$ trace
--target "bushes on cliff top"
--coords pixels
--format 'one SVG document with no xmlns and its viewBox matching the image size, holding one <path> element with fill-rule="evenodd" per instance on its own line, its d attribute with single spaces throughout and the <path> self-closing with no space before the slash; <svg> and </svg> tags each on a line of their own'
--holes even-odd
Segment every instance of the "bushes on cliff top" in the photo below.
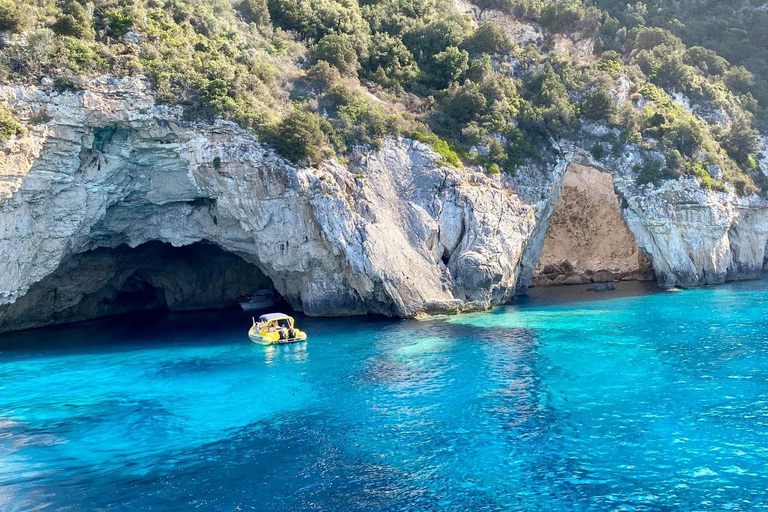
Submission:
<svg viewBox="0 0 768 512">
<path fill-rule="evenodd" d="M 352 74 L 357 72 L 359 65 L 356 51 L 349 37 L 343 35 L 333 34 L 329 34 L 320 39 L 314 51 L 314 55 L 317 60 L 323 60 L 334 66 L 343 74 Z"/>
<path fill-rule="evenodd" d="M 613 97 L 604 90 L 600 89 L 589 93 L 584 99 L 581 104 L 580 109 L 582 116 L 588 119 L 598 121 L 610 121 L 616 113 L 617 109 Z"/>
<path fill-rule="evenodd" d="M 280 122 L 275 132 L 274 143 L 279 153 L 283 156 L 295 162 L 299 162 L 305 160 L 314 165 L 321 161 L 325 138 L 322 121 L 320 117 L 315 114 L 297 108 Z"/>
<path fill-rule="evenodd" d="M 88 9 L 80 3 L 74 0 L 69 0 L 63 4 L 60 15 L 56 19 L 51 27 L 58 35 L 69 36 L 83 40 L 90 41 L 95 38 L 95 34 L 92 16 Z"/>
<path fill-rule="evenodd" d="M 465 47 L 471 51 L 480 54 L 505 54 L 511 52 L 515 46 L 504 28 L 498 24 L 493 22 L 487 22 L 479 27 L 471 37 L 466 40 Z"/>
<path fill-rule="evenodd" d="M 368 54 L 368 58 L 361 72 L 361 76 L 386 87 L 396 86 L 409 87 L 419 75 L 420 70 L 411 53 L 402 41 L 385 33 L 376 33 L 371 39 Z"/>
<path fill-rule="evenodd" d="M 579 117 L 605 122 L 621 130 L 621 143 L 633 142 L 682 160 L 669 167 L 683 170 L 694 160 L 719 166 L 728 180 L 746 183 L 743 190 L 752 190 L 757 139 L 750 119 L 761 112 L 761 79 L 745 68 L 733 65 L 702 45 L 686 48 L 673 21 L 661 28 L 648 23 L 653 17 L 643 5 L 613 5 L 614 0 L 599 0 L 597 4 L 610 6 L 612 15 L 578 0 L 481 0 L 481 5 L 498 7 L 544 25 L 549 31 L 597 37 L 596 53 L 602 54 L 597 63 L 584 62 L 512 44 L 504 28 L 491 21 L 476 28 L 467 16 L 458 16 L 448 0 L 163 0 L 63 0 L 55 5 L 29 0 L 0 0 L 0 27 L 26 32 L 26 46 L 19 35 L 2 51 L 0 75 L 12 80 L 37 80 L 44 74 L 87 74 L 148 75 L 161 101 L 183 105 L 188 119 L 226 117 L 274 141 L 279 151 L 292 159 L 317 163 L 326 142 L 342 152 L 359 143 L 376 147 L 384 134 L 418 131 L 450 162 L 469 161 L 508 169 L 529 159 L 545 156 L 550 139 L 577 134 Z M 680 108 L 662 88 L 684 92 L 693 102 L 713 104 L 735 122 L 720 130 Z M 614 98 L 621 82 L 631 81 L 633 101 L 648 100 L 643 110 L 626 104 L 617 110 Z M 473 145 L 488 149 L 470 157 L 467 150 Z"/>
<path fill-rule="evenodd" d="M 20 134 L 23 132 L 23 128 L 14 115 L 8 108 L 1 104 L 0 105 L 0 141 L 4 141 L 14 135 Z"/>
<path fill-rule="evenodd" d="M 461 164 L 459 157 L 455 150 L 453 150 L 447 142 L 434 135 L 425 135 L 420 132 L 416 131 L 408 135 L 412 139 L 429 144 L 434 150 L 444 158 L 445 162 L 458 168 Z"/>
<path fill-rule="evenodd" d="M 17 31 L 20 27 L 22 23 L 22 13 L 19 6 L 12 0 L 0 0 L 0 31 Z"/>
</svg>

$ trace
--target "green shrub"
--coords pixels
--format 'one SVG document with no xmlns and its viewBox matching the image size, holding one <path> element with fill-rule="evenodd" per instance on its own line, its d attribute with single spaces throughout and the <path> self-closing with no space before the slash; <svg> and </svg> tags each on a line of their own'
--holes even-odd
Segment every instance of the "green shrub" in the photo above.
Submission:
<svg viewBox="0 0 768 512">
<path fill-rule="evenodd" d="M 715 180 L 701 164 L 697 162 L 693 162 L 688 168 L 688 172 L 697 177 L 700 181 L 702 188 L 709 190 L 714 190 L 724 192 L 728 190 L 725 185 Z"/>
<path fill-rule="evenodd" d="M 10 31 L 15 32 L 19 30 L 22 22 L 22 16 L 18 6 L 14 0 L 0 0 L 0 31 Z"/>
<path fill-rule="evenodd" d="M 488 144 L 488 156 L 491 161 L 495 163 L 503 165 L 507 162 L 508 158 L 505 149 L 504 145 L 498 140 L 496 138 L 492 138 Z"/>
<path fill-rule="evenodd" d="M 354 103 L 356 98 L 355 94 L 351 91 L 343 84 L 340 83 L 332 87 L 324 97 L 325 102 L 333 109 L 337 109 Z"/>
<path fill-rule="evenodd" d="M 633 46 L 635 50 L 651 50 L 661 46 L 665 46 L 671 48 L 680 48 L 682 45 L 682 41 L 666 29 L 655 27 L 644 27 L 637 32 Z"/>
<path fill-rule="evenodd" d="M 690 65 L 695 66 L 705 73 L 711 75 L 722 75 L 728 70 L 729 66 L 727 60 L 723 58 L 713 51 L 700 46 L 697 46 L 686 49 L 684 56 L 685 62 Z"/>
<path fill-rule="evenodd" d="M 603 89 L 594 91 L 586 96 L 582 102 L 580 108 L 582 116 L 588 119 L 598 121 L 609 121 L 617 114 L 617 109 L 613 97 Z"/>
<path fill-rule="evenodd" d="M 103 70 L 106 66 L 106 61 L 93 50 L 90 45 L 74 37 L 63 37 L 60 42 L 54 53 L 53 58 L 59 65 L 68 69 L 77 74 L 84 74 L 91 71 Z"/>
<path fill-rule="evenodd" d="M 640 185 L 651 184 L 658 186 L 664 177 L 660 163 L 653 161 L 655 162 L 646 162 L 641 166 L 637 166 L 634 170 L 637 174 L 636 184 Z"/>
<path fill-rule="evenodd" d="M 554 32 L 562 32 L 570 30 L 585 17 L 586 11 L 584 4 L 580 1 L 576 0 L 559 0 L 552 2 L 544 3 L 541 8 L 541 15 L 540 22 Z"/>
<path fill-rule="evenodd" d="M 305 160 L 314 166 L 321 161 L 325 142 L 325 138 L 320 117 L 316 114 L 295 108 L 291 114 L 281 121 L 276 131 L 276 136 L 274 142 L 277 149 L 280 154 L 294 162 L 299 162 Z"/>
<path fill-rule="evenodd" d="M 458 47 L 472 34 L 472 25 L 465 16 L 442 16 L 428 24 L 419 24 L 402 35 L 403 42 L 413 55 L 416 61 L 422 69 L 433 61 L 433 57 L 451 47 Z"/>
<path fill-rule="evenodd" d="M 268 10 L 273 23 L 277 26 L 286 30 L 293 30 L 311 42 L 317 42 L 324 36 L 328 34 L 346 34 L 354 37 L 356 41 L 354 45 L 357 50 L 363 52 L 367 43 L 370 31 L 368 24 L 363 18 L 358 2 L 354 0 L 268 0 Z"/>
<path fill-rule="evenodd" d="M 755 76 L 743 66 L 732 67 L 726 74 L 725 79 L 726 84 L 732 91 L 743 94 L 746 94 L 752 91 L 755 85 Z"/>
<path fill-rule="evenodd" d="M 352 74 L 356 72 L 359 66 L 356 52 L 349 38 L 344 35 L 330 34 L 323 37 L 318 43 L 315 49 L 314 54 L 316 60 L 322 60 L 327 62 L 338 69 L 343 74 Z"/>
<path fill-rule="evenodd" d="M 0 104 L 0 141 L 4 141 L 11 137 L 11 136 L 23 133 L 23 127 L 8 108 Z"/>
<path fill-rule="evenodd" d="M 134 14 L 127 9 L 122 9 L 118 10 L 111 10 L 107 11 L 102 15 L 108 27 L 110 34 L 115 37 L 121 37 L 133 28 L 133 18 Z"/>
<path fill-rule="evenodd" d="M 237 6 L 238 11 L 246 22 L 253 23 L 259 26 L 267 26 L 271 20 L 267 2 L 267 0 L 242 0 Z"/>
<path fill-rule="evenodd" d="M 530 101 L 522 110 L 522 120 L 524 128 L 538 132 L 546 137 L 553 135 L 561 134 L 573 126 L 576 116 L 576 111 L 569 98 L 567 90 L 563 82 L 550 64 L 546 64 L 543 71 L 539 73 L 526 85 L 527 95 Z"/>
<path fill-rule="evenodd" d="M 95 32 L 93 27 L 91 14 L 87 11 L 85 7 L 75 0 L 69 0 L 62 8 L 61 14 L 56 20 L 51 27 L 55 33 L 64 36 L 70 36 L 81 40 L 88 41 L 94 40 Z"/>
<path fill-rule="evenodd" d="M 611 73 L 618 73 L 623 67 L 623 62 L 620 54 L 614 51 L 610 50 L 602 54 L 597 64 L 598 69 Z"/>
<path fill-rule="evenodd" d="M 387 86 L 399 85 L 405 87 L 414 82 L 419 73 L 419 68 L 411 53 L 402 41 L 384 33 L 378 33 L 373 36 L 369 48 L 369 57 L 363 68 L 362 76 L 382 85 Z"/>
<path fill-rule="evenodd" d="M 507 138 L 507 154 L 509 158 L 505 167 L 513 169 L 518 166 L 523 165 L 529 160 L 536 160 L 541 159 L 542 153 L 539 146 L 533 141 L 530 133 L 519 128 L 515 128 L 508 133 Z"/>
<path fill-rule="evenodd" d="M 602 145 L 603 144 L 595 144 L 590 148 L 590 153 L 595 160 L 599 161 L 604 157 L 605 153 L 605 151 Z"/>
<path fill-rule="evenodd" d="M 444 110 L 447 115 L 452 118 L 455 122 L 463 125 L 475 119 L 482 114 L 486 107 L 486 99 L 476 84 L 468 81 L 467 83 L 453 91 L 447 99 L 444 105 Z"/>
<path fill-rule="evenodd" d="M 691 156 L 695 151 L 701 147 L 704 140 L 704 134 L 698 121 L 690 115 L 682 118 L 676 118 L 663 126 L 663 133 L 662 142 L 669 148 L 675 148 L 683 154 Z"/>
<path fill-rule="evenodd" d="M 458 79 L 468 69 L 469 53 L 452 45 L 445 50 L 436 54 L 422 66 L 426 84 L 431 87 L 439 90 L 447 88 L 450 84 Z"/>
<path fill-rule="evenodd" d="M 461 161 L 456 151 L 451 148 L 449 144 L 445 140 L 441 139 L 435 135 L 425 135 L 417 131 L 410 134 L 408 138 L 429 144 L 438 154 L 444 158 L 445 162 L 455 167 L 461 167 Z"/>
<path fill-rule="evenodd" d="M 496 23 L 488 22 L 481 25 L 469 39 L 465 43 L 465 47 L 469 50 L 476 53 L 481 53 L 496 54 L 494 53 L 505 54 L 511 52 L 515 46 L 504 28 Z"/>
<path fill-rule="evenodd" d="M 330 65 L 328 62 L 321 60 L 316 63 L 307 73 L 307 78 L 322 91 L 328 90 L 335 84 L 341 80 L 341 76 L 338 69 Z"/>
<path fill-rule="evenodd" d="M 758 132 L 751 127 L 747 119 L 743 117 L 739 117 L 732 123 L 730 128 L 721 141 L 721 143 L 731 157 L 738 162 L 743 164 L 748 162 L 751 155 L 757 151 L 759 146 L 758 141 Z"/>
</svg>

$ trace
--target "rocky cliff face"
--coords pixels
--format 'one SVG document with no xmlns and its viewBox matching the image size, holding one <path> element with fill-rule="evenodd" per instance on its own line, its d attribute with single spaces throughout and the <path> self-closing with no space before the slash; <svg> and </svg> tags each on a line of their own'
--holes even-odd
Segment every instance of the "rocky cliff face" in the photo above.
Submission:
<svg viewBox="0 0 768 512">
<path fill-rule="evenodd" d="M 538 286 L 611 282 L 617 280 L 653 279 L 652 272 L 648 272 L 650 263 L 638 247 L 635 238 L 621 215 L 621 205 L 615 191 L 611 174 L 599 171 L 593 168 L 574 164 L 569 166 L 563 181 L 561 197 L 550 220 L 541 254 L 532 284 Z"/>
<path fill-rule="evenodd" d="M 573 161 L 611 172 L 615 190 L 621 200 L 622 214 L 642 253 L 650 259 L 657 281 L 662 288 L 693 287 L 708 284 L 718 284 L 729 280 L 752 279 L 760 276 L 768 233 L 768 200 L 757 196 L 739 197 L 733 193 L 706 191 L 694 178 L 682 178 L 676 181 L 665 181 L 658 187 L 648 185 L 638 186 L 633 170 L 639 162 L 637 154 L 631 147 L 619 158 L 609 158 L 602 162 L 596 162 L 583 152 L 573 149 Z"/>
<path fill-rule="evenodd" d="M 253 264 L 295 308 L 314 315 L 379 313 L 407 317 L 431 313 L 483 309 L 504 302 L 513 296 L 520 257 L 537 223 L 536 206 L 525 203 L 501 177 L 490 177 L 476 170 L 448 167 L 425 143 L 388 139 L 379 153 L 355 153 L 347 166 L 331 160 L 319 168 L 294 168 L 230 122 L 204 125 L 182 123 L 178 112 L 155 104 L 141 81 L 104 79 L 83 84 L 85 90 L 60 92 L 44 88 L 5 87 L 0 94 L 25 119 L 45 119 L 5 145 L 0 166 L 0 330 L 14 329 L 25 312 L 10 307 L 75 255 L 98 248 L 135 247 L 155 240 L 181 247 L 205 240 Z M 32 310 L 24 326 L 48 323 L 65 305 L 51 301 Z M 61 284 L 54 279 L 46 280 L 51 289 Z"/>
<path fill-rule="evenodd" d="M 240 298 L 258 289 L 270 286 L 270 280 L 254 266 L 212 244 L 198 243 L 177 248 L 158 242 L 149 242 L 132 249 L 123 244 L 114 248 L 102 247 L 73 255 L 63 260 L 55 271 L 30 287 L 28 291 L 13 303 L 2 307 L 2 324 L 5 329 L 22 329 L 50 323 L 63 323 L 128 312 L 160 309 L 189 310 L 237 306 Z"/>
<path fill-rule="evenodd" d="M 28 127 L 26 135 L 6 141 L 0 154 L 0 331 L 54 322 L 71 303 L 24 299 L 31 289 L 42 297 L 62 286 L 63 273 L 81 254 L 101 248 L 136 247 L 156 240 L 179 247 L 207 241 L 251 264 L 253 275 L 266 276 L 293 307 L 312 315 L 379 313 L 405 317 L 483 309 L 503 303 L 528 286 L 541 253 L 548 222 L 557 202 L 566 168 L 574 161 L 611 171 L 623 214 L 642 251 L 649 256 L 663 286 L 687 286 L 755 276 L 762 266 L 768 234 L 765 201 L 705 192 L 692 180 L 670 183 L 658 189 L 634 186 L 632 148 L 620 159 L 597 163 L 575 144 L 561 144 L 561 158 L 546 170 L 522 169 L 517 176 L 490 176 L 478 169 L 449 167 L 425 143 L 387 138 L 379 152 L 358 151 L 347 165 L 331 159 L 319 168 L 295 168 L 232 123 L 197 124 L 182 122 L 178 110 L 156 105 L 141 79 L 101 79 L 83 83 L 81 91 L 57 91 L 49 87 L 0 87 L 0 100 L 10 103 Z M 217 292 L 211 292 L 210 304 L 218 303 Z M 205 298 L 197 296 L 194 304 L 206 304 Z"/>
<path fill-rule="evenodd" d="M 758 277 L 768 254 L 765 245 L 768 240 L 768 200 L 758 196 L 740 197 L 730 192 L 714 192 L 703 189 L 695 178 L 687 178 L 663 182 L 662 186 L 638 185 L 635 170 L 642 161 L 637 147 L 629 145 L 620 157 L 609 156 L 597 162 L 585 148 L 588 144 L 577 141 L 561 141 L 556 145 L 561 156 L 550 179 L 554 179 L 553 188 L 558 189 L 562 185 L 566 169 L 573 164 L 592 168 L 612 175 L 613 187 L 620 203 L 621 215 L 637 243 L 643 274 L 647 274 L 644 260 L 648 259 L 658 283 L 662 288 L 693 287 L 710 284 L 719 284 L 729 280 L 753 279 Z M 518 285 L 520 293 L 531 285 L 535 268 L 543 249 L 547 227 L 560 195 L 556 189 L 538 206 L 540 222 L 531 238 L 521 263 L 523 267 Z M 764 159 L 762 171 L 768 175 L 768 163 Z"/>
</svg>

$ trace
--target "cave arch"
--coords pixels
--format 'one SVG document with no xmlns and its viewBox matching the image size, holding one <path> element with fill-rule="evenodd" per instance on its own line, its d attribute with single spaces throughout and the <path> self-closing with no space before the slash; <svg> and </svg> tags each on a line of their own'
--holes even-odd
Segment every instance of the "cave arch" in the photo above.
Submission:
<svg viewBox="0 0 768 512">
<path fill-rule="evenodd" d="M 66 323 L 132 312 L 156 310 L 186 311 L 237 306 L 241 297 L 261 288 L 273 288 L 273 283 L 257 266 L 207 240 L 179 247 L 158 241 L 150 241 L 134 247 L 123 244 L 113 247 L 100 247 L 72 255 L 64 259 L 53 273 L 31 286 L 28 292 L 13 304 L 0 307 L 0 330 L 9 331 L 54 324 Z"/>
<path fill-rule="evenodd" d="M 614 185 L 612 174 L 586 162 L 579 163 L 571 162 L 566 167 L 556 205 L 548 220 L 538 261 L 531 279 L 531 286 L 542 286 L 599 283 L 627 280 L 651 281 L 655 279 L 653 266 L 649 258 L 639 246 L 635 235 L 631 230 L 623 215 L 626 206 Z"/>
</svg>

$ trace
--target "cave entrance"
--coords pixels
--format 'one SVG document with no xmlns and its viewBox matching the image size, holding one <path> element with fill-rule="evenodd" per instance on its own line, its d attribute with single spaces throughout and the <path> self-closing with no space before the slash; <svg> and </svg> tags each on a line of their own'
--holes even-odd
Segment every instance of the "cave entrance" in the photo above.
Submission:
<svg viewBox="0 0 768 512">
<path fill-rule="evenodd" d="M 156 240 L 132 248 L 124 244 L 113 248 L 99 248 L 74 255 L 62 261 L 56 271 L 31 287 L 29 291 L 15 303 L 0 309 L 0 330 L 5 331 L 24 329 L 33 326 L 58 324 L 138 311 L 163 310 L 178 311 L 237 307 L 241 299 L 259 289 L 273 289 L 273 282 L 256 266 L 212 243 L 200 242 L 178 248 Z"/>
<path fill-rule="evenodd" d="M 622 216 L 620 202 L 614 188 L 611 174 L 599 171 L 595 168 L 571 164 L 566 171 L 559 201 L 550 219 L 538 265 L 532 279 L 532 286 L 602 283 L 623 280 L 654 280 L 652 264 L 645 254 L 639 250 L 637 242 Z"/>
</svg>

